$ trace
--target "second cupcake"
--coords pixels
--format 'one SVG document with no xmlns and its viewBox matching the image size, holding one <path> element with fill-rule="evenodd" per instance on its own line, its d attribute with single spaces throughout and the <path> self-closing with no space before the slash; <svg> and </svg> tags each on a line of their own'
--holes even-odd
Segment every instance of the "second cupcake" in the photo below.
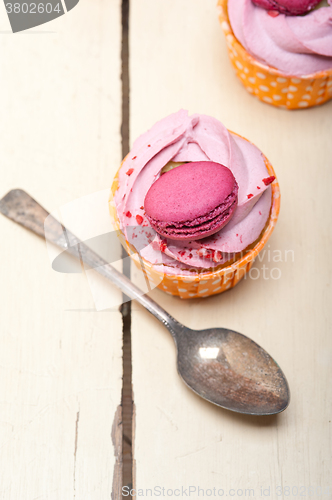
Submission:
<svg viewBox="0 0 332 500">
<path fill-rule="evenodd" d="M 285 0 L 278 2 L 271 0 L 254 0 L 261 5 L 265 5 L 266 9 L 256 5 L 252 0 L 218 0 L 221 25 L 226 37 L 229 56 L 238 77 L 247 90 L 264 102 L 286 109 L 301 109 L 325 103 L 332 98 L 332 0 L 316 9 L 303 15 L 284 15 L 285 9 L 278 4 L 289 5 L 304 3 L 309 8 L 318 2 L 305 2 Z M 270 4 L 279 10 L 266 10 Z"/>
</svg>

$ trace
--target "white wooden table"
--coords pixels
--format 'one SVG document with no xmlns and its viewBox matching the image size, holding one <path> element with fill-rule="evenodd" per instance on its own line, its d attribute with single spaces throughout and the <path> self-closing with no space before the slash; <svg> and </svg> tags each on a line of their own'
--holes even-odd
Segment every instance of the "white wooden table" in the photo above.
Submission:
<svg viewBox="0 0 332 500">
<path fill-rule="evenodd" d="M 189 391 L 176 374 L 174 346 L 168 332 L 137 304 L 132 305 L 132 344 L 133 394 L 135 406 L 133 456 L 134 488 L 149 497 L 148 489 L 156 488 L 154 497 L 178 495 L 199 498 L 205 494 L 233 497 L 332 499 L 331 395 L 331 212 L 332 102 L 321 107 L 295 112 L 282 111 L 257 101 L 240 86 L 230 66 L 214 0 L 130 0 L 130 142 L 160 118 L 181 108 L 214 116 L 228 127 L 254 142 L 272 162 L 280 182 L 282 199 L 280 219 L 262 260 L 255 263 L 256 273 L 226 293 L 207 299 L 182 301 L 155 289 L 150 295 L 180 321 L 194 328 L 223 326 L 242 332 L 261 344 L 280 364 L 289 381 L 292 395 L 290 408 L 279 416 L 259 418 L 234 414 L 208 404 Z M 121 438 L 115 446 L 111 438 L 113 421 L 121 434 L 122 320 L 118 309 L 97 312 L 84 274 L 60 274 L 53 271 L 43 241 L 0 216 L 1 250 L 0 451 L 0 498 L 6 500 L 96 500 L 121 497 Z M 35 31 L 54 31 L 46 34 L 4 34 L 10 27 L 0 8 L 1 193 L 0 198 L 12 187 L 24 188 L 50 210 L 99 190 L 107 189 L 121 160 L 121 0 L 83 0 L 72 12 Z M 139 281 L 136 270 L 132 267 L 132 278 Z"/>
<path fill-rule="evenodd" d="M 122 320 L 118 309 L 97 314 L 86 278 L 83 274 L 60 274 L 52 270 L 44 242 L 1 216 L 1 339 L 0 362 L 0 498 L 4 500 L 32 500 L 103 499 L 110 498 L 112 486 L 118 498 L 121 487 L 115 484 L 122 479 L 115 462 L 121 461 L 121 445 L 112 443 L 112 425 L 121 425 L 122 349 Z M 26 190 L 50 211 L 64 204 L 109 186 L 121 158 L 121 93 L 120 70 L 121 18 L 120 1 L 86 0 L 66 15 L 31 31 L 14 35 L 2 32 L 10 29 L 5 10 L 0 7 L 1 115 L 1 197 L 10 189 L 20 187 Z"/>
</svg>

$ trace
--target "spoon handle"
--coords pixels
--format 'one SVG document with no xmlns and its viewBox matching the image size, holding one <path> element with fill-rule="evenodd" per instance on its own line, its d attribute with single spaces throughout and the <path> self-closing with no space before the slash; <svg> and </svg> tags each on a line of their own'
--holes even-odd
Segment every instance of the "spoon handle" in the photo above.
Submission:
<svg viewBox="0 0 332 500">
<path fill-rule="evenodd" d="M 124 293 L 132 299 L 135 299 L 168 328 L 174 339 L 177 330 L 183 326 L 177 321 L 160 306 L 129 280 L 126 276 L 119 272 L 69 231 L 58 221 L 51 216 L 42 206 L 23 190 L 16 189 L 9 192 L 0 202 L 0 212 L 11 219 L 52 243 L 78 258 L 81 263 L 95 269 L 100 274 L 108 279 L 112 282 Z"/>
</svg>

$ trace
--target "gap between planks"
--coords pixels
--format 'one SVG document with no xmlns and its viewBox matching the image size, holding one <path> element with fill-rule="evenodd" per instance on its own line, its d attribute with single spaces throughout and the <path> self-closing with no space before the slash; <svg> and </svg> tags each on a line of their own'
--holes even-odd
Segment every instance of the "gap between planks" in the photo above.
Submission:
<svg viewBox="0 0 332 500">
<path fill-rule="evenodd" d="M 133 406 L 132 379 L 131 333 L 131 302 L 127 296 L 123 295 L 123 304 L 121 309 L 123 324 L 123 377 L 122 400 L 122 447 L 123 469 L 122 485 L 132 487 L 133 481 L 133 474 L 132 469 L 133 459 L 132 452 Z M 129 18 L 130 0 L 122 0 L 121 10 L 122 32 L 121 55 L 121 72 L 122 94 L 122 122 L 121 127 L 122 159 L 128 154 L 130 145 L 129 138 L 130 106 L 130 90 L 129 67 Z M 130 279 L 130 260 L 126 258 L 127 256 L 126 250 L 122 248 L 123 272 Z"/>
</svg>

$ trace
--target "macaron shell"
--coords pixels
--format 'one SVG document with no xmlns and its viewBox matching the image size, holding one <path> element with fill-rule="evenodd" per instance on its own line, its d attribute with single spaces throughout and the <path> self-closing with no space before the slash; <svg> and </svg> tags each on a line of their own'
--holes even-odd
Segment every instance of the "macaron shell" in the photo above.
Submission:
<svg viewBox="0 0 332 500">
<path fill-rule="evenodd" d="M 157 231 L 159 235 L 172 240 L 190 240 L 194 241 L 200 239 L 210 236 L 221 230 L 230 220 L 234 212 L 237 205 L 236 201 L 236 196 L 234 196 L 234 200 L 227 212 L 220 215 L 212 220 L 207 220 L 200 225 L 195 227 L 189 227 L 184 224 L 181 228 L 177 228 L 166 226 L 164 230 L 158 224 L 154 224 L 150 219 L 151 226 Z"/>
<path fill-rule="evenodd" d="M 194 220 L 207 214 L 223 203 L 234 190 L 235 180 L 231 171 L 226 167 L 217 163 L 211 162 L 196 162 L 183 165 L 164 174 L 151 186 L 145 198 L 144 207 L 148 216 L 153 219 L 173 224 Z"/>
<path fill-rule="evenodd" d="M 283 14 L 290 15 L 301 15 L 306 13 L 313 9 L 321 0 L 252 0 L 254 4 L 267 10 L 275 10 Z"/>
</svg>

